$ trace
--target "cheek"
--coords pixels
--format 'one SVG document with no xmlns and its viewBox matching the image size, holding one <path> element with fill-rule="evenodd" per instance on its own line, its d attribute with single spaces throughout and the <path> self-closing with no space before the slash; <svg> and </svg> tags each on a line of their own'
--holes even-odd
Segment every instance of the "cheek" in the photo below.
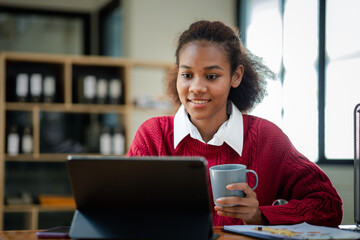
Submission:
<svg viewBox="0 0 360 240">
<path fill-rule="evenodd" d="M 177 92 L 179 96 L 180 99 L 182 99 L 186 93 L 186 89 L 187 89 L 186 85 L 182 81 L 178 79 L 177 82 L 176 86 Z"/>
<path fill-rule="evenodd" d="M 220 96 L 225 97 L 227 97 L 229 94 L 231 87 L 229 84 L 222 84 L 217 86 L 213 88 L 212 89 L 212 95 Z"/>
</svg>

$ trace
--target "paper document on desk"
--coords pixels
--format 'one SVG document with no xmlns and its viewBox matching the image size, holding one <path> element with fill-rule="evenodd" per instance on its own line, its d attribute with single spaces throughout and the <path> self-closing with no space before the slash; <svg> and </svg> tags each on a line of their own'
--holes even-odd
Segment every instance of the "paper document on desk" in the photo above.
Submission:
<svg viewBox="0 0 360 240">
<path fill-rule="evenodd" d="M 312 225 L 305 223 L 293 225 L 274 225 L 270 226 L 258 225 L 228 225 L 224 226 L 224 230 L 227 231 L 244 235 L 249 236 L 265 239 L 292 239 L 290 240 L 299 239 L 307 239 L 311 240 L 318 239 L 360 239 L 360 233 L 358 232 L 347 230 L 343 230 L 336 228 L 325 227 Z"/>
</svg>

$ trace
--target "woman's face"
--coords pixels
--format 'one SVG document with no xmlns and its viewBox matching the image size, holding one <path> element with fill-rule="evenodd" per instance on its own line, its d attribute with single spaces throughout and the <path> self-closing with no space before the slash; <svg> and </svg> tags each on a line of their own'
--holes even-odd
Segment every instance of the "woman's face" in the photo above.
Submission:
<svg viewBox="0 0 360 240">
<path fill-rule="evenodd" d="M 226 109 L 228 95 L 231 87 L 237 87 L 240 83 L 242 75 L 235 74 L 231 77 L 230 67 L 230 63 L 225 55 L 224 50 L 220 47 L 205 41 L 196 41 L 184 45 L 179 54 L 179 69 L 177 79 L 177 90 L 181 102 L 185 107 L 190 116 L 194 126 L 201 121 L 207 121 L 207 123 L 219 125 L 227 120 Z"/>
</svg>

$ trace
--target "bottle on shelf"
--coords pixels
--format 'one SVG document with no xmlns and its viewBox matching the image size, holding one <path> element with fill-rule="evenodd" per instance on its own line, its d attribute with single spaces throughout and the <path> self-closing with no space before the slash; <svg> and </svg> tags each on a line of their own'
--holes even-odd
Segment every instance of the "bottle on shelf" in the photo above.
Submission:
<svg viewBox="0 0 360 240">
<path fill-rule="evenodd" d="M 9 133 L 7 139 L 7 154 L 10 155 L 18 155 L 19 153 L 19 147 L 20 139 L 17 125 L 16 124 L 12 124 L 14 125 L 11 125 Z"/>
<path fill-rule="evenodd" d="M 112 137 L 112 154 L 117 155 L 124 155 L 125 153 L 125 138 L 123 128 L 122 128 L 119 126 L 118 126 L 114 128 L 114 131 Z"/>
<path fill-rule="evenodd" d="M 99 104 L 103 104 L 107 103 L 108 89 L 108 81 L 104 78 L 99 78 L 97 81 L 97 103 Z"/>
<path fill-rule="evenodd" d="M 112 142 L 110 129 L 108 126 L 104 126 L 102 129 L 100 136 L 100 154 L 105 155 L 110 155 L 112 150 L 110 149 L 112 149 L 111 145 L 112 146 L 111 142 Z"/>
<path fill-rule="evenodd" d="M 33 151 L 33 139 L 32 135 L 31 126 L 30 125 L 26 125 L 24 129 L 23 134 L 21 140 L 21 152 L 27 154 L 31 154 Z"/>
<path fill-rule="evenodd" d="M 83 77 L 82 82 L 82 102 L 85 103 L 91 104 L 94 103 L 96 96 L 96 77 L 93 75 L 87 75 Z"/>
<path fill-rule="evenodd" d="M 86 143 L 87 151 L 92 153 L 95 152 L 99 152 L 99 143 L 101 128 L 99 121 L 99 115 L 97 114 L 90 114 L 90 122 L 86 130 Z"/>
<path fill-rule="evenodd" d="M 47 103 L 53 103 L 55 99 L 56 85 L 56 80 L 54 76 L 48 75 L 49 76 L 45 76 L 44 79 L 43 86 L 44 84 L 44 102 Z"/>
<path fill-rule="evenodd" d="M 110 103 L 113 104 L 119 104 L 121 99 L 122 93 L 122 87 L 120 79 L 116 78 L 112 78 L 110 81 L 109 92 Z"/>
<path fill-rule="evenodd" d="M 17 195 L 5 196 L 5 203 L 8 205 L 28 205 L 33 203 L 33 198 L 30 193 L 26 191 L 22 191 L 22 192 L 15 194 Z"/>
<path fill-rule="evenodd" d="M 16 77 L 16 93 L 17 101 L 20 102 L 26 102 L 29 90 L 29 78 L 28 74 L 24 73 L 18 73 Z"/>
<path fill-rule="evenodd" d="M 30 85 L 31 101 L 35 103 L 41 102 L 40 101 L 40 100 L 42 92 L 42 75 L 39 73 L 34 73 L 30 75 Z"/>
</svg>

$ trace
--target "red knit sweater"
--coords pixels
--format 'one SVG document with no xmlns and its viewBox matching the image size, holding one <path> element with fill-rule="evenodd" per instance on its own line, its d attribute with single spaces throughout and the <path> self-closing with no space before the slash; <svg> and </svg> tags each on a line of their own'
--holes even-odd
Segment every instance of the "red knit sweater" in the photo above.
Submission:
<svg viewBox="0 0 360 240">
<path fill-rule="evenodd" d="M 342 201 L 326 174 L 315 164 L 309 161 L 295 149 L 285 134 L 277 126 L 266 120 L 248 115 L 243 115 L 244 125 L 244 140 L 242 156 L 238 155 L 234 150 L 225 143 L 221 146 L 214 146 L 192 139 L 189 135 L 182 140 L 175 150 L 174 147 L 173 130 L 174 116 L 168 116 L 156 117 L 148 120 L 139 128 L 128 152 L 128 156 L 203 156 L 208 160 L 208 167 L 219 164 L 240 163 L 257 172 L 259 180 L 259 185 L 255 190 L 262 214 L 266 217 L 270 224 L 292 224 L 304 222 L 317 225 L 336 226 L 340 224 L 342 219 Z M 212 217 L 214 225 L 225 225 L 242 224 L 242 220 L 218 215 L 213 211 Z M 288 204 L 277 206 L 271 206 L 275 199 L 284 199 L 289 200 Z M 248 181 L 251 187 L 255 183 L 252 174 Z M 212 198 L 211 185 L 209 189 Z"/>
</svg>

